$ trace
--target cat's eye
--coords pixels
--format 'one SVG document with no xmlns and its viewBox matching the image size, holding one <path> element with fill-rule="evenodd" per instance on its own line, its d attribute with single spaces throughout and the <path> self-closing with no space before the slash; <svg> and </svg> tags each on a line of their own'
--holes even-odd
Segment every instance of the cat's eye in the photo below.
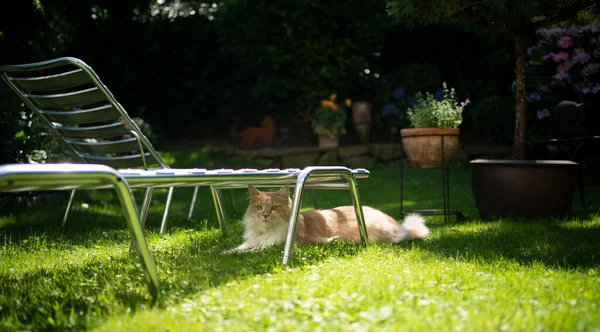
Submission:
<svg viewBox="0 0 600 332">
<path fill-rule="evenodd" d="M 257 205 L 256 208 L 258 210 L 263 210 L 263 206 L 259 205 Z"/>
<path fill-rule="evenodd" d="M 278 209 L 280 207 L 277 205 L 273 205 L 271 208 L 272 211 L 274 211 Z"/>
</svg>

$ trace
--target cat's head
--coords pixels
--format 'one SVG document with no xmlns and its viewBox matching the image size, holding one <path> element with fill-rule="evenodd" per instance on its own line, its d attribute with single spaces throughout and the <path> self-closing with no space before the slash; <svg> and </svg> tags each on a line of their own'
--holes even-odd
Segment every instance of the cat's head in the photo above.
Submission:
<svg viewBox="0 0 600 332">
<path fill-rule="evenodd" d="M 255 222 L 259 222 L 266 225 L 273 224 L 287 223 L 290 213 L 291 202 L 289 190 L 289 186 L 287 185 L 275 192 L 264 192 L 257 190 L 254 186 L 249 185 L 250 202 L 245 216 L 246 218 Z"/>
</svg>

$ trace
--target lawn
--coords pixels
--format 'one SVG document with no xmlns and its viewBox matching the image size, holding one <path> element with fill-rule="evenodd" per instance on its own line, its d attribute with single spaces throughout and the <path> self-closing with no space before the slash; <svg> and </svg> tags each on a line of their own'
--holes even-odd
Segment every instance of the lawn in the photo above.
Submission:
<svg viewBox="0 0 600 332">
<path fill-rule="evenodd" d="M 157 190 L 147 227 L 147 237 L 161 278 L 161 299 L 155 304 L 149 296 L 136 255 L 129 252 L 129 235 L 111 191 L 80 192 L 66 229 L 59 229 L 68 193 L 41 196 L 35 200 L 4 200 L 0 218 L 0 330 L 97 330 L 101 331 L 192 330 L 389 330 L 408 331 L 455 330 L 532 331 L 543 330 L 588 331 L 600 329 L 600 261 L 600 215 L 589 211 L 598 211 L 600 188 L 590 187 L 585 194 L 590 206 L 583 209 L 575 199 L 573 215 L 567 217 L 534 221 L 514 220 L 480 221 L 471 195 L 469 167 L 456 167 L 451 170 L 451 207 L 465 213 L 466 221 L 456 222 L 452 216 L 445 224 L 441 216 L 426 216 L 432 234 L 428 240 L 390 245 L 371 245 L 366 248 L 344 242 L 324 245 L 295 246 L 291 267 L 281 266 L 282 245 L 260 253 L 224 256 L 219 253 L 240 243 L 242 231 L 239 220 L 245 208 L 247 193 L 243 190 L 226 191 L 226 206 L 233 234 L 227 239 L 221 238 L 208 190 L 202 189 L 192 223 L 186 222 L 192 188 L 176 189 L 167 234 L 158 234 L 165 191 Z M 359 182 L 363 204 L 375 207 L 399 219 L 399 165 L 350 165 L 370 168 L 372 177 Z M 441 206 L 439 170 L 421 171 L 405 168 L 405 203 L 407 208 L 436 208 Z M 247 161 L 215 158 L 205 149 L 192 153 L 169 153 L 169 162 L 176 167 L 260 167 Z M 322 191 L 305 195 L 303 208 L 311 208 L 316 201 L 320 209 L 350 203 L 348 191 Z"/>
</svg>

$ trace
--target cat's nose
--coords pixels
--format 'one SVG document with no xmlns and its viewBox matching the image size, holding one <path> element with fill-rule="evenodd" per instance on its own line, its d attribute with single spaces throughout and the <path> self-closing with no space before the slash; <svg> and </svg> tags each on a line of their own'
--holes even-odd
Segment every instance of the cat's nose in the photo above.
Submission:
<svg viewBox="0 0 600 332">
<path fill-rule="evenodd" d="M 265 219 L 270 215 L 268 214 L 262 213 L 264 214 L 262 214 Z"/>
</svg>

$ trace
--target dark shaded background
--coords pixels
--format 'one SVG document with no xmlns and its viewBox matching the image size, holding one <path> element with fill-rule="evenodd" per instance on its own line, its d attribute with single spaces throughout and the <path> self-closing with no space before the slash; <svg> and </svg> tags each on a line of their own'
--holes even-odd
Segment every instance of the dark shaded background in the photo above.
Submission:
<svg viewBox="0 0 600 332">
<path fill-rule="evenodd" d="M 465 110 L 461 133 L 462 142 L 481 142 L 494 145 L 511 145 L 515 103 L 510 90 L 514 75 L 513 47 L 511 39 L 501 35 L 449 26 L 431 26 L 409 29 L 391 20 L 386 13 L 385 0 L 350 0 L 336 6 L 316 0 L 228 1 L 217 3 L 198 1 L 167 1 L 159 3 L 153 0 L 114 1 L 104 0 L 41 1 L 14 1 L 12 10 L 4 10 L 0 15 L 0 64 L 15 64 L 67 56 L 81 58 L 93 68 L 132 117 L 141 117 L 159 137 L 158 145 L 183 140 L 223 141 L 228 140 L 234 117 L 241 117 L 240 126 L 259 125 L 266 114 L 274 116 L 279 136 L 284 127 L 293 138 L 285 141 L 287 145 L 310 145 L 311 131 L 297 114 L 306 110 L 312 102 L 335 92 L 342 98 L 369 100 L 373 105 L 373 141 L 384 142 L 390 139 L 379 116 L 383 105 L 392 101 L 391 91 L 400 86 L 409 93 L 440 88 L 443 80 L 456 89 L 461 100 L 468 98 L 473 102 Z M 27 151 L 37 144 L 34 133 L 27 140 L 15 140 L 14 135 L 21 130 L 35 132 L 21 115 L 22 109 L 3 82 L 0 86 L 0 102 L 3 161 L 23 159 L 22 151 Z M 346 135 L 344 144 L 354 143 L 352 135 Z"/>
</svg>

